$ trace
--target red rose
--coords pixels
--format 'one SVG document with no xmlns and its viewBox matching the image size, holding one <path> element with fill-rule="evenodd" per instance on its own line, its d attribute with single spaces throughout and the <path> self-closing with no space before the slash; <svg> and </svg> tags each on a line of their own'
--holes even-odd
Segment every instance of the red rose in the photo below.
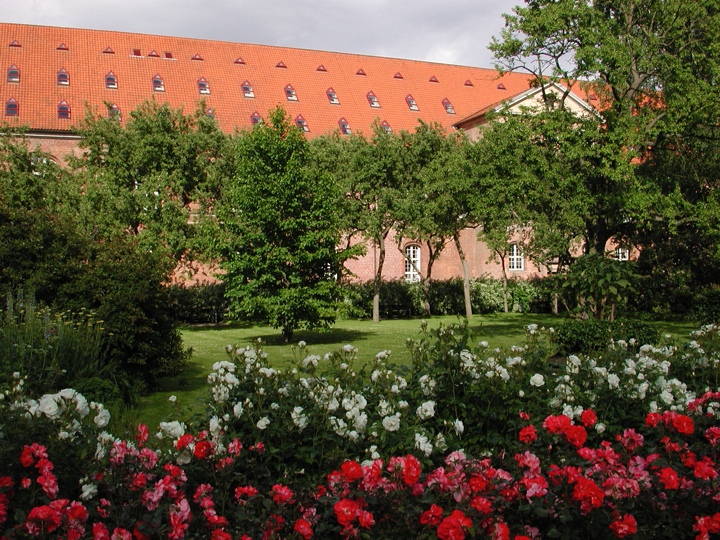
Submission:
<svg viewBox="0 0 720 540">
<path fill-rule="evenodd" d="M 571 425 L 571 421 L 569 417 L 563 414 L 556 416 L 548 416 L 543 423 L 543 426 L 548 432 L 556 434 L 561 434 Z"/>
<path fill-rule="evenodd" d="M 679 433 L 688 435 L 693 433 L 694 429 L 694 424 L 693 420 L 689 417 L 685 415 L 676 415 L 672 420 L 672 425 Z"/>
<path fill-rule="evenodd" d="M 669 467 L 665 467 L 660 470 L 657 474 L 660 480 L 664 484 L 664 489 L 669 490 L 673 490 L 678 489 L 680 484 L 678 474 L 673 468 Z"/>
<path fill-rule="evenodd" d="M 370 529 L 375 523 L 374 517 L 372 513 L 368 511 L 362 510 L 358 510 L 357 514 L 359 523 L 363 528 Z"/>
<path fill-rule="evenodd" d="M 348 482 L 352 482 L 358 479 L 362 478 L 363 474 L 362 468 L 360 464 L 353 460 L 349 460 L 344 462 L 341 467 L 341 471 L 344 476 Z"/>
<path fill-rule="evenodd" d="M 309 540 L 313 536 L 313 532 L 310 523 L 303 518 L 299 518 L 295 523 L 294 527 L 294 531 L 299 533 L 305 540 Z"/>
<path fill-rule="evenodd" d="M 334 504 L 334 511 L 339 523 L 344 526 L 348 526 L 355 520 L 359 506 L 357 502 L 351 499 L 344 498 Z"/>
<path fill-rule="evenodd" d="M 418 480 L 420 475 L 421 469 L 421 465 L 418 459 L 411 455 L 407 455 L 404 460 L 403 471 L 402 470 L 403 478 L 404 482 L 408 485 L 414 485 Z"/>
<path fill-rule="evenodd" d="M 187 447 L 190 443 L 194 441 L 194 437 L 190 434 L 186 434 L 182 436 L 181 436 L 176 443 L 176 447 L 178 450 L 182 450 Z"/>
<path fill-rule="evenodd" d="M 213 453 L 213 444 L 209 441 L 200 441 L 196 443 L 193 453 L 194 456 L 199 459 L 205 459 Z"/>
<path fill-rule="evenodd" d="M 564 434 L 568 442 L 578 448 L 582 447 L 587 439 L 587 434 L 584 427 L 574 425 L 570 425 L 565 429 Z"/>
<path fill-rule="evenodd" d="M 597 416 L 595 412 L 589 409 L 587 409 L 582 412 L 580 420 L 585 427 L 590 427 L 594 426 L 597 421 Z"/>
<path fill-rule="evenodd" d="M 472 527 L 472 522 L 462 511 L 454 510 L 451 515 L 442 520 L 437 530 L 437 535 L 440 540 L 463 540 L 465 537 L 465 533 L 464 528 L 468 528 Z"/>
<path fill-rule="evenodd" d="M 481 514 L 485 514 L 486 515 L 492 513 L 492 505 L 491 501 L 483 497 L 477 496 L 471 499 L 470 504 L 472 508 L 473 508 Z"/>
<path fill-rule="evenodd" d="M 278 504 L 282 504 L 287 503 L 292 501 L 293 496 L 293 492 L 286 486 L 279 484 L 275 484 L 272 488 L 271 492 L 273 500 Z"/>
<path fill-rule="evenodd" d="M 537 434 L 534 425 L 530 425 L 525 427 L 520 430 L 519 437 L 520 442 L 525 443 L 523 444 L 528 444 L 537 440 Z"/>
<path fill-rule="evenodd" d="M 442 508 L 435 504 L 432 504 L 430 508 L 421 514 L 420 519 L 420 523 L 424 525 L 430 525 L 435 526 L 439 524 L 442 518 L 443 511 Z"/>
<path fill-rule="evenodd" d="M 626 514 L 619 520 L 617 520 L 610 524 L 610 529 L 612 530 L 616 537 L 621 538 L 634 534 L 637 530 L 637 524 L 635 519 L 631 514 Z"/>
</svg>

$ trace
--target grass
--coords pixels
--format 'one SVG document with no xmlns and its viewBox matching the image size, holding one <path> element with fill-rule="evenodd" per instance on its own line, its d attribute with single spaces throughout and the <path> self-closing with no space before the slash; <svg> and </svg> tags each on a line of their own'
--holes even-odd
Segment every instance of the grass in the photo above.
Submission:
<svg viewBox="0 0 720 540">
<path fill-rule="evenodd" d="M 215 362 L 227 359 L 225 345 L 250 345 L 259 338 L 271 364 L 279 368 L 288 367 L 293 359 L 293 347 L 283 341 L 280 331 L 271 327 L 245 324 L 186 327 L 182 331 L 184 343 L 194 351 L 188 367 L 181 376 L 164 379 L 158 391 L 142 398 L 138 408 L 123 412 L 119 421 L 121 425 L 132 426 L 139 422 L 147 424 L 154 429 L 159 421 L 184 418 L 202 410 L 201 402 L 208 394 L 206 379 Z M 309 352 L 321 356 L 350 343 L 359 349 L 358 358 L 361 363 L 370 360 L 377 352 L 387 349 L 392 351 L 391 360 L 397 363 L 409 363 L 410 357 L 405 345 L 407 339 L 419 337 L 421 318 L 397 320 L 387 320 L 376 323 L 366 320 L 341 320 L 328 330 L 300 331 L 295 333 L 293 342 L 306 341 Z M 564 319 L 544 314 L 515 314 L 474 315 L 469 327 L 478 341 L 487 340 L 492 348 L 524 343 L 526 325 L 533 323 L 548 327 L 561 323 Z M 690 323 L 658 322 L 661 331 L 683 339 L 696 327 Z M 458 316 L 445 316 L 428 319 L 428 327 L 458 323 Z M 178 398 L 174 405 L 168 399 L 172 394 Z"/>
</svg>

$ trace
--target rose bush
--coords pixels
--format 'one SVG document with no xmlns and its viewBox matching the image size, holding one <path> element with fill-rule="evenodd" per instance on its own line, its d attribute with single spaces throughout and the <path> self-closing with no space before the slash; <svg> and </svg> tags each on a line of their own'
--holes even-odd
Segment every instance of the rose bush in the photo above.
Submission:
<svg viewBox="0 0 720 540">
<path fill-rule="evenodd" d="M 540 350 L 552 346 L 539 328 L 529 328 L 527 345 L 500 352 L 482 343 L 472 346 L 463 327 L 442 328 L 410 344 L 416 362 L 408 370 L 389 365 L 387 352 L 380 353 L 371 365 L 355 367 L 353 346 L 321 359 L 299 347 L 296 371 L 280 372 L 269 367 L 260 348 L 230 348 L 229 361 L 218 363 L 209 377 L 210 395 L 207 418 L 164 421 L 156 433 L 141 425 L 134 436 L 116 437 L 108 431 L 109 414 L 102 405 L 90 402 L 72 389 L 31 398 L 19 376 L 0 396 L 0 530 L 4 538 L 324 538 L 329 537 L 502 538 L 710 538 L 720 533 L 718 445 L 720 441 L 720 390 L 670 382 L 686 369 L 717 369 L 717 350 L 708 340 L 699 347 L 640 347 L 632 355 L 621 343 L 601 358 L 568 360 L 565 367 L 544 364 Z M 607 405 L 606 400 L 635 406 L 633 412 Z M 543 386 L 530 382 L 542 374 Z M 637 389 L 649 381 L 643 396 Z"/>
</svg>

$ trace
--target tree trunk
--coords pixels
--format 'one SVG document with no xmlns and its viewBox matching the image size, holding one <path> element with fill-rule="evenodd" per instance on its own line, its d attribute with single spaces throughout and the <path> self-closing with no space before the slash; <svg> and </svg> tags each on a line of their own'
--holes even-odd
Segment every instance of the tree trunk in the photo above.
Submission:
<svg viewBox="0 0 720 540">
<path fill-rule="evenodd" d="M 374 279 L 373 313 L 373 322 L 380 322 L 380 289 L 382 281 L 382 273 L 385 257 L 385 239 L 389 231 L 386 231 L 376 239 L 378 250 L 378 261 Z"/>
<path fill-rule="evenodd" d="M 465 309 L 465 317 L 469 320 L 473 317 L 470 288 L 470 280 L 469 271 L 465 255 L 460 242 L 459 234 L 457 232 L 453 237 L 463 269 L 463 285 Z"/>
<path fill-rule="evenodd" d="M 504 254 L 497 253 L 501 263 L 502 275 L 503 294 L 504 312 L 509 313 L 508 303 L 507 284 L 508 281 L 507 276 L 507 272 L 505 266 L 505 258 Z"/>
</svg>

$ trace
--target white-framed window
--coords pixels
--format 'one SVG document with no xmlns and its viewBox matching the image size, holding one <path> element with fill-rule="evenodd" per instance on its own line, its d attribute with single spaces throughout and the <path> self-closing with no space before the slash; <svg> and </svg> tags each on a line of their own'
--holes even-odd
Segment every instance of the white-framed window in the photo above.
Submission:
<svg viewBox="0 0 720 540">
<path fill-rule="evenodd" d="M 420 281 L 420 275 L 419 270 L 421 267 L 421 251 L 420 246 L 413 244 L 405 246 L 405 280 L 408 282 L 416 282 Z"/>
<path fill-rule="evenodd" d="M 409 95 L 407 96 L 406 97 L 406 102 L 410 110 L 414 111 L 418 111 L 420 109 L 419 108 L 415 100 L 412 96 L 413 95 Z"/>
<path fill-rule="evenodd" d="M 111 71 L 112 72 L 107 73 L 105 77 L 105 84 L 106 88 L 112 89 L 116 89 L 118 88 L 118 84 L 116 75 Z"/>
<path fill-rule="evenodd" d="M 374 108 L 380 108 L 379 100 L 378 99 L 373 92 L 369 92 L 366 96 L 370 106 Z"/>
<path fill-rule="evenodd" d="M 249 98 L 253 98 L 255 97 L 254 93 L 253 88 L 249 81 L 245 81 L 242 85 L 242 89 L 244 97 Z"/>
<path fill-rule="evenodd" d="M 16 83 L 20 82 L 20 72 L 16 65 L 12 65 L 8 68 L 7 75 L 7 82 L 12 82 Z"/>
<path fill-rule="evenodd" d="M 204 77 L 199 79 L 197 83 L 198 85 L 198 90 L 200 94 L 209 95 L 210 93 L 210 89 L 208 81 L 207 81 Z"/>
<path fill-rule="evenodd" d="M 348 135 L 352 133 L 349 123 L 344 119 L 346 118 L 341 118 L 338 122 L 339 127 L 340 131 L 341 134 Z"/>
<path fill-rule="evenodd" d="M 340 104 L 339 98 L 335 92 L 332 88 L 331 88 L 326 91 L 326 94 L 328 98 L 330 104 Z"/>
<path fill-rule="evenodd" d="M 629 249 L 621 247 L 617 247 L 615 250 L 615 259 L 619 261 L 628 261 L 629 259 Z"/>
<path fill-rule="evenodd" d="M 522 247 L 517 244 L 511 244 L 510 246 L 508 258 L 508 266 L 509 270 L 518 271 L 524 270 L 524 257 Z"/>
<path fill-rule="evenodd" d="M 298 99 L 297 94 L 295 90 L 291 85 L 287 85 L 285 88 L 285 92 L 287 100 L 290 101 L 298 101 Z"/>
<path fill-rule="evenodd" d="M 164 92 L 165 90 L 164 83 L 162 77 L 158 74 L 157 74 L 153 77 L 152 81 L 153 91 L 160 92 Z"/>
</svg>

